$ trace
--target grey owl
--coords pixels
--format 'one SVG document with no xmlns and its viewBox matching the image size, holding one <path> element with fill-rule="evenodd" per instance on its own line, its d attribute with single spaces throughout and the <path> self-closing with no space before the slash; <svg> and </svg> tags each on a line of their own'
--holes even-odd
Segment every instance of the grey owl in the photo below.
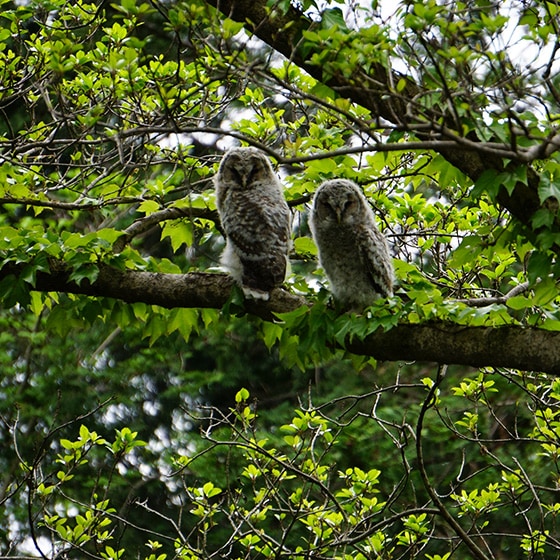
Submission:
<svg viewBox="0 0 560 560">
<path fill-rule="evenodd" d="M 226 246 L 220 262 L 231 274 L 247 296 L 259 299 L 268 299 L 270 290 L 284 282 L 291 243 L 290 233 L 291 225 L 291 214 L 283 195 L 282 185 L 277 177 L 267 156 L 256 148 L 233 148 L 226 153 L 221 161 L 215 181 L 217 207 L 226 239 Z"/>
<path fill-rule="evenodd" d="M 386 297 L 392 295 L 394 276 L 392 263 L 385 237 L 377 228 L 372 210 L 359 187 L 351 181 L 343 179 L 325 181 L 317 190 L 313 199 L 310 226 L 314 240 L 318 248 L 320 263 L 328 277 L 335 302 L 344 309 L 360 311 L 380 296 Z"/>
</svg>

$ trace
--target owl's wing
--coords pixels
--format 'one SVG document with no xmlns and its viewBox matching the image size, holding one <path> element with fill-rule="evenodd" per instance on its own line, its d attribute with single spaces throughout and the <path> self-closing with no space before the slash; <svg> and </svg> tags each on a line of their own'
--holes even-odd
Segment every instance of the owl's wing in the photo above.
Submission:
<svg viewBox="0 0 560 560">
<path fill-rule="evenodd" d="M 247 259 L 240 258 L 243 266 L 242 285 L 259 290 L 270 291 L 275 287 L 281 285 L 285 278 L 287 266 L 287 259 L 286 255 L 276 254 L 257 259 Z"/>
<path fill-rule="evenodd" d="M 368 274 L 369 279 L 376 292 L 385 297 L 391 296 L 393 287 L 393 267 L 386 240 L 382 233 L 375 229 L 368 228 L 364 232 L 360 249 L 360 255 L 363 264 Z"/>
</svg>

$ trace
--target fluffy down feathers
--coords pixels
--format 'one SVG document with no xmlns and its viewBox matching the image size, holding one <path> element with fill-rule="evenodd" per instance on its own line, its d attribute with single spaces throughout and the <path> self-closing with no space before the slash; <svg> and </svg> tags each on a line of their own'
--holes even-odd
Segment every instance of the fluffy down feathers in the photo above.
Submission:
<svg viewBox="0 0 560 560">
<path fill-rule="evenodd" d="M 335 301 L 344 309 L 359 311 L 372 303 L 374 299 L 392 295 L 394 276 L 392 262 L 385 237 L 377 228 L 373 213 L 366 199 L 357 185 L 350 181 L 342 179 L 325 181 L 316 191 L 313 201 L 310 222 L 312 234 L 319 251 L 320 263 L 328 278 Z"/>
</svg>

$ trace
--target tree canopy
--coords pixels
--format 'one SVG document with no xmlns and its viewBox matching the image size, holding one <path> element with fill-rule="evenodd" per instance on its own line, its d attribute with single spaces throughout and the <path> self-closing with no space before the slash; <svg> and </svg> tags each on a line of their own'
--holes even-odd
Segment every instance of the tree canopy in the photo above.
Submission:
<svg viewBox="0 0 560 560">
<path fill-rule="evenodd" d="M 558 292 L 560 237 L 560 150 L 559 3 L 541 0 L 385 1 L 198 0 L 91 2 L 0 0 L 0 298 L 2 463 L 0 552 L 6 557 L 209 558 L 554 558 L 560 549 L 557 533 L 560 433 L 560 299 Z M 291 274 L 265 301 L 247 299 L 217 264 L 224 244 L 211 182 L 224 152 L 235 145 L 258 147 L 272 159 L 294 216 Z M 310 198 L 321 181 L 340 176 L 362 187 L 390 244 L 397 278 L 396 295 L 373 302 L 362 314 L 340 313 L 333 307 L 307 223 Z"/>
</svg>

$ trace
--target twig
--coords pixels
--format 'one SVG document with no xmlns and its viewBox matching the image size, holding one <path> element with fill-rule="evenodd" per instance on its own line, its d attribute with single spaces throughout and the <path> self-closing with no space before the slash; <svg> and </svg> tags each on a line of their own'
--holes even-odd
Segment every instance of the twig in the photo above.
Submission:
<svg viewBox="0 0 560 560">
<path fill-rule="evenodd" d="M 422 440 L 423 421 L 427 412 L 434 404 L 436 398 L 436 393 L 447 369 L 447 365 L 441 365 L 438 369 L 437 379 L 429 391 L 428 395 L 424 401 L 420 412 L 416 429 L 416 446 L 418 465 L 423 484 L 428 494 L 439 511 L 441 515 L 453 529 L 475 557 L 481 560 L 489 560 L 489 557 L 484 553 L 447 509 L 429 479 L 426 470 Z"/>
<path fill-rule="evenodd" d="M 512 288 L 509 292 L 501 296 L 476 298 L 456 299 L 450 300 L 456 302 L 463 303 L 472 307 L 483 307 L 495 304 L 505 304 L 509 299 L 522 293 L 528 290 L 530 286 L 530 282 L 524 282 Z"/>
</svg>

